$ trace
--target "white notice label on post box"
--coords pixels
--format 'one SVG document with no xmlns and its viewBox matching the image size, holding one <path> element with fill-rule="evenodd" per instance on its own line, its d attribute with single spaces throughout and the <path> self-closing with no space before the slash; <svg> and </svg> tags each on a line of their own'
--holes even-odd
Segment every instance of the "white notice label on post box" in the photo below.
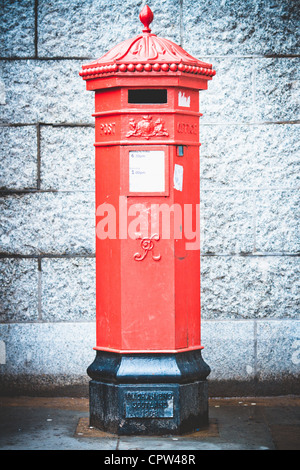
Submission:
<svg viewBox="0 0 300 470">
<path fill-rule="evenodd" d="M 183 166 L 176 164 L 175 163 L 174 172 L 174 176 L 173 180 L 174 184 L 174 188 L 177 190 L 182 191 L 183 183 Z"/>
<path fill-rule="evenodd" d="M 147 150 L 129 151 L 129 192 L 165 192 L 165 152 L 158 150 L 149 151 Z"/>
<path fill-rule="evenodd" d="M 179 91 L 178 96 L 178 105 L 182 107 L 190 107 L 190 97 L 189 95 L 185 95 L 185 92 L 183 92 Z"/>
</svg>

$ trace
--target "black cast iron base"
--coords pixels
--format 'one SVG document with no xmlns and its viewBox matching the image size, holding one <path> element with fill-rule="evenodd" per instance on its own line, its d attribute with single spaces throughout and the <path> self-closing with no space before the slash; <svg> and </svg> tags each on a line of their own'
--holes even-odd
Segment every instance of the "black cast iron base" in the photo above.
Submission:
<svg viewBox="0 0 300 470">
<path fill-rule="evenodd" d="M 197 429 L 208 425 L 208 386 L 206 378 L 210 372 L 209 366 L 203 361 L 200 350 L 182 353 L 170 354 L 158 353 L 150 354 L 121 354 L 98 351 L 95 360 L 88 369 L 88 374 L 92 379 L 89 386 L 90 398 L 90 425 L 107 432 L 119 435 L 147 435 L 180 434 L 192 432 Z"/>
</svg>

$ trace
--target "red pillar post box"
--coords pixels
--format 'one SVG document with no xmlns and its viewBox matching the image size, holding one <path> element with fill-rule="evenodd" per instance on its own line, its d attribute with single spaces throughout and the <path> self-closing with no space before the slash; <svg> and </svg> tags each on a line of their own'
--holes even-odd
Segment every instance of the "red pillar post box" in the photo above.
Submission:
<svg viewBox="0 0 300 470">
<path fill-rule="evenodd" d="M 86 89 L 95 91 L 96 208 L 96 347 L 96 359 L 88 368 L 90 380 L 90 424 L 107 431 L 119 434 L 153 434 L 190 432 L 208 422 L 208 398 L 206 378 L 211 370 L 201 357 L 200 322 L 200 289 L 199 198 L 199 90 L 207 89 L 207 83 L 215 74 L 211 65 L 197 60 L 171 41 L 157 37 L 149 28 L 154 16 L 147 5 L 139 15 L 144 27 L 141 34 L 114 47 L 100 59 L 82 67 L 80 74 L 86 82 Z"/>
</svg>

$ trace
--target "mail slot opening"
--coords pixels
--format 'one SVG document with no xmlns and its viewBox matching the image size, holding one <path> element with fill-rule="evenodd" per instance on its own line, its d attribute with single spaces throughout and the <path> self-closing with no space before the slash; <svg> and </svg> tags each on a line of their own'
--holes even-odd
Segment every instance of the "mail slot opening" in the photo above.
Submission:
<svg viewBox="0 0 300 470">
<path fill-rule="evenodd" d="M 163 89 L 135 89 L 131 90 L 128 90 L 128 103 L 141 104 L 156 104 L 167 103 L 167 90 Z"/>
</svg>

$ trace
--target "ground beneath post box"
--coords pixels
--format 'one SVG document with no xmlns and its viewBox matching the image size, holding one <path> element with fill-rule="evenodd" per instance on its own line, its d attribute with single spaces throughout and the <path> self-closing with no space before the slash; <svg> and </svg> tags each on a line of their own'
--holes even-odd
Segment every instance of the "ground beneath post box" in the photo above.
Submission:
<svg viewBox="0 0 300 470">
<path fill-rule="evenodd" d="M 22 397 L 16 398 L 0 397 L 0 450 L 88 450 L 121 451 L 151 450 L 156 452 L 165 451 L 175 452 L 179 450 L 183 451 L 212 450 L 300 450 L 300 397 L 289 396 L 285 397 L 255 398 L 213 398 L 209 400 L 209 426 L 194 433 L 182 436 L 117 436 L 89 427 L 89 417 L 88 398 L 62 398 Z"/>
</svg>

